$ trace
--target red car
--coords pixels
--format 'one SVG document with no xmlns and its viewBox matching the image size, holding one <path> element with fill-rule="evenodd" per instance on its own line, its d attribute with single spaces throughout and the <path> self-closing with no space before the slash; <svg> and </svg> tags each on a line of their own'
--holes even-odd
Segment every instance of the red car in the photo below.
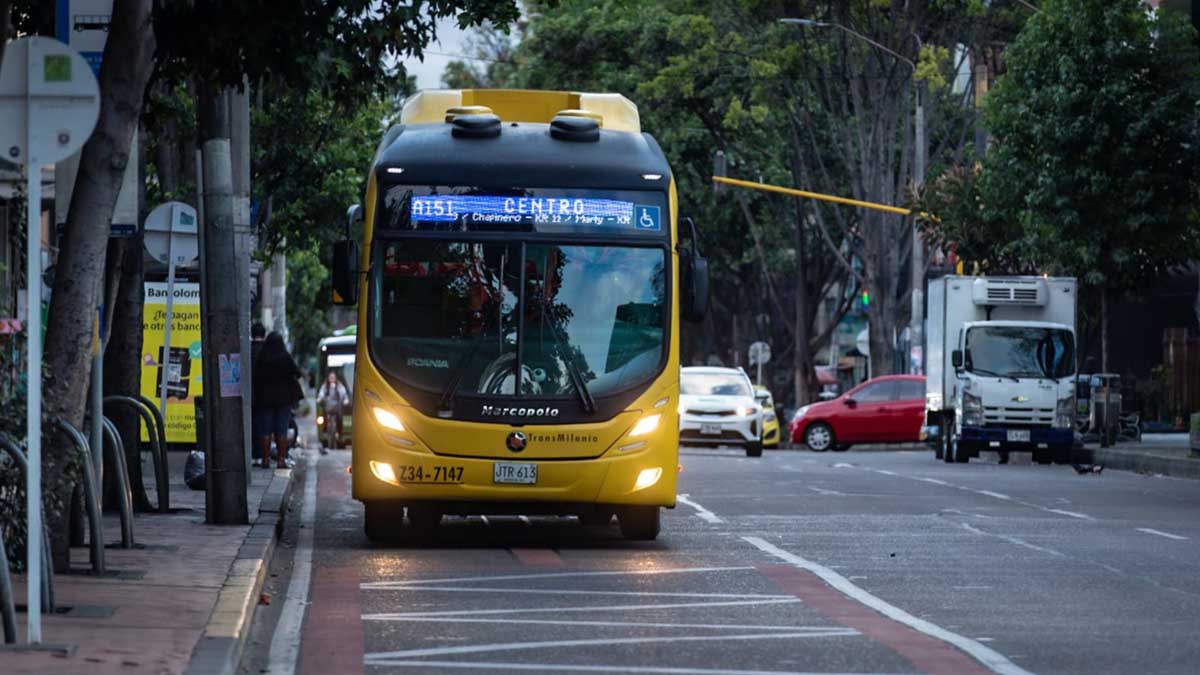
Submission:
<svg viewBox="0 0 1200 675">
<path fill-rule="evenodd" d="M 861 384 L 835 399 L 802 407 L 795 414 L 790 424 L 790 436 L 793 443 L 804 443 L 814 452 L 846 450 L 851 444 L 917 442 L 925 419 L 925 377 L 913 375 L 896 375 L 874 378 Z"/>
</svg>

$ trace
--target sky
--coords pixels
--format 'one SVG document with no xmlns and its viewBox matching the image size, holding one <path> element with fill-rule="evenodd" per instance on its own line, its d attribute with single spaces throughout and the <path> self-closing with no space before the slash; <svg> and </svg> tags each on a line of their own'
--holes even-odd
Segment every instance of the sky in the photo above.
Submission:
<svg viewBox="0 0 1200 675">
<path fill-rule="evenodd" d="M 459 29 L 456 18 L 448 17 L 439 21 L 437 25 L 438 40 L 426 48 L 423 62 L 414 58 L 401 61 L 411 75 L 416 75 L 418 89 L 442 88 L 441 77 L 449 61 L 460 60 L 465 46 L 466 32 Z"/>
</svg>

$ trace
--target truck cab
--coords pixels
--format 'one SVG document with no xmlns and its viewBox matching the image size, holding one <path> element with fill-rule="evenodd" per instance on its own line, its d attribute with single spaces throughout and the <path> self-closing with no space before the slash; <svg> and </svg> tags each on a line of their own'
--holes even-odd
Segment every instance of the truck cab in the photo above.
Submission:
<svg viewBox="0 0 1200 675">
<path fill-rule="evenodd" d="M 964 463 L 984 450 L 998 451 L 1003 461 L 1011 451 L 1030 451 L 1038 463 L 1067 460 L 1074 441 L 1076 359 L 1075 344 L 1075 279 L 1039 277 L 974 277 L 948 276 L 930 283 L 930 316 L 927 328 L 930 346 L 926 401 L 927 435 L 933 440 L 936 453 L 943 461 Z"/>
</svg>

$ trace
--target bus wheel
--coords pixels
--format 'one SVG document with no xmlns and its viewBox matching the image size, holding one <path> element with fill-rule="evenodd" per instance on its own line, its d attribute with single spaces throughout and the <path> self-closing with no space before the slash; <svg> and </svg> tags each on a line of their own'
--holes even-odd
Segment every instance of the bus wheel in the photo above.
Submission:
<svg viewBox="0 0 1200 675">
<path fill-rule="evenodd" d="M 379 544 L 392 542 L 397 538 L 399 529 L 403 523 L 403 509 L 387 502 L 371 501 L 365 502 L 364 533 L 369 541 Z"/>
<path fill-rule="evenodd" d="M 622 510 L 618 517 L 622 535 L 628 540 L 643 541 L 655 540 L 660 531 L 660 517 L 661 509 L 656 506 L 631 506 Z"/>
</svg>

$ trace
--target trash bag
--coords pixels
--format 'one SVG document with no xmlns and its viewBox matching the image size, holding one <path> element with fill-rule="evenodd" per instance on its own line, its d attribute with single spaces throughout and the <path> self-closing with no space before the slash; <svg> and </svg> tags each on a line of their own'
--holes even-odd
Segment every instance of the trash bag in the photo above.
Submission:
<svg viewBox="0 0 1200 675">
<path fill-rule="evenodd" d="M 205 454 L 199 450 L 194 450 L 189 453 L 184 469 L 184 477 L 186 485 L 193 490 L 204 490 L 206 486 L 206 473 Z"/>
</svg>

